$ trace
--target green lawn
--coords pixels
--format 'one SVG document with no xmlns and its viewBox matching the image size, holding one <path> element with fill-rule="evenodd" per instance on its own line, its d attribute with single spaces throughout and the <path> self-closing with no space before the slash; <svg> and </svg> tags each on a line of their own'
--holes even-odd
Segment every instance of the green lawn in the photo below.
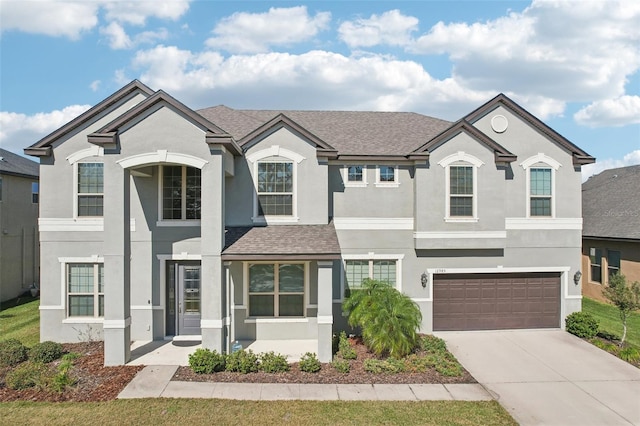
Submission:
<svg viewBox="0 0 640 426">
<path fill-rule="evenodd" d="M 496 401 L 480 402 L 446 401 L 412 402 L 384 402 L 362 401 L 352 402 L 334 401 L 250 401 L 179 399 L 142 399 L 138 400 L 120 400 L 98 403 L 42 403 L 22 402 L 0 403 L 0 425 L 6 419 L 32 425 L 48 425 L 69 424 L 71 420 L 75 424 L 119 425 L 124 424 L 147 425 L 170 424 L 202 424 L 233 425 L 238 424 L 283 425 L 358 425 L 362 424 L 435 425 L 516 425 L 515 421 Z"/>
<path fill-rule="evenodd" d="M 2 303 L 0 311 L 0 340 L 15 338 L 21 341 L 24 345 L 29 347 L 39 342 L 40 338 L 39 325 L 39 299 L 33 299 L 29 297 L 24 297 L 19 299 L 15 299 Z"/>
<path fill-rule="evenodd" d="M 600 330 L 611 332 L 621 337 L 623 329 L 618 310 L 615 306 L 603 303 L 587 298 L 582 298 L 582 310 L 591 314 L 598 320 Z M 640 348 L 640 313 L 635 312 L 630 315 L 627 322 L 627 335 L 626 342 Z"/>
</svg>

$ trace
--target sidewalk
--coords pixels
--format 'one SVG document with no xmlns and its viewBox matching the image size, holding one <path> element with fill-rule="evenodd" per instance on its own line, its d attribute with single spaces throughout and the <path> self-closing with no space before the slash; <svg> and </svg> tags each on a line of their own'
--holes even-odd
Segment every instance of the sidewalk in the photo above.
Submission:
<svg viewBox="0 0 640 426">
<path fill-rule="evenodd" d="M 332 400 L 354 401 L 359 400 L 404 401 L 455 400 L 470 401 L 481 401 L 493 399 L 480 384 L 309 384 L 271 384 L 194 382 L 170 381 L 178 366 L 168 366 L 156 365 L 144 367 L 118 396 L 118 399 L 145 398 L 206 398 L 248 400 Z"/>
</svg>

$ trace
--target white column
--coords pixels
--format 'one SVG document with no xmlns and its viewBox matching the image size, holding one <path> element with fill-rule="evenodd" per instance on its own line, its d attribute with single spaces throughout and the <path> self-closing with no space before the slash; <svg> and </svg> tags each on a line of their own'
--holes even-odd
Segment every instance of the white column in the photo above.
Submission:
<svg viewBox="0 0 640 426">
<path fill-rule="evenodd" d="M 332 311 L 333 305 L 332 298 L 333 287 L 332 285 L 334 261 L 318 261 L 318 309 L 317 313 L 318 333 L 318 359 L 322 362 L 330 362 L 332 358 L 333 313 Z"/>
</svg>

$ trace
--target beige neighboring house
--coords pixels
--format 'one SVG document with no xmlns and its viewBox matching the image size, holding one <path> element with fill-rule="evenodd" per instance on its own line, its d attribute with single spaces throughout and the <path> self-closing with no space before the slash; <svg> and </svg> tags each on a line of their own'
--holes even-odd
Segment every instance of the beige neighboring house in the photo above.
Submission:
<svg viewBox="0 0 640 426">
<path fill-rule="evenodd" d="M 582 288 L 584 296 L 604 301 L 602 287 L 608 285 L 609 277 L 618 272 L 626 276 L 628 282 L 640 281 L 640 165 L 606 170 L 592 177 L 582 185 L 583 222 Z"/>
<path fill-rule="evenodd" d="M 34 285 L 39 287 L 39 241 L 37 224 L 39 200 L 39 164 L 4 149 L 0 149 L 0 301 L 5 301 L 17 297 L 27 291 Z"/>
</svg>

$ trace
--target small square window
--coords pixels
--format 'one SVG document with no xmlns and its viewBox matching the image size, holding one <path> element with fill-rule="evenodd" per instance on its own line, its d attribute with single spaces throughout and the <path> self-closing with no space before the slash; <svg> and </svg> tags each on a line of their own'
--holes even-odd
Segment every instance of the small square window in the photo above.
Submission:
<svg viewBox="0 0 640 426">
<path fill-rule="evenodd" d="M 395 168 L 391 166 L 379 166 L 379 181 L 382 183 L 392 183 L 396 181 L 395 172 Z"/>
<path fill-rule="evenodd" d="M 363 166 L 359 165 L 361 166 L 349 166 L 348 169 L 348 181 L 351 182 L 363 182 L 364 175 L 363 172 Z"/>
</svg>

